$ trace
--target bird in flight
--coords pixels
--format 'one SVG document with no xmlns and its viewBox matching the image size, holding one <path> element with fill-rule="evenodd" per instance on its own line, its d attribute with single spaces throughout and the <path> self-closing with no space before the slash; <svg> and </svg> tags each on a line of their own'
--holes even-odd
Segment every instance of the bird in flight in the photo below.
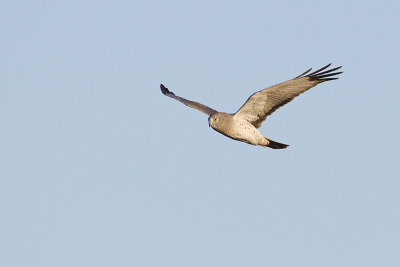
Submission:
<svg viewBox="0 0 400 267">
<path fill-rule="evenodd" d="M 175 99 L 188 106 L 203 112 L 209 116 L 208 121 L 210 126 L 218 132 L 230 138 L 250 144 L 257 145 L 274 149 L 282 149 L 288 147 L 288 145 L 274 141 L 262 135 L 258 129 L 266 118 L 279 108 L 291 101 L 299 95 L 320 83 L 337 79 L 336 75 L 343 73 L 337 72 L 342 66 L 325 70 L 332 65 L 329 64 L 322 68 L 310 73 L 311 69 L 288 81 L 274 85 L 257 92 L 250 96 L 240 109 L 236 113 L 232 114 L 217 111 L 207 106 L 178 96 L 171 92 L 162 84 L 160 85 L 162 93 L 167 96 Z"/>
</svg>

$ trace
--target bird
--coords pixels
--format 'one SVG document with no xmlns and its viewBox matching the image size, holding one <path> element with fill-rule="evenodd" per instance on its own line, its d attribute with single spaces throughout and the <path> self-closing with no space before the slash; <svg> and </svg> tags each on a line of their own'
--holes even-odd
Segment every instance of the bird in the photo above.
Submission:
<svg viewBox="0 0 400 267">
<path fill-rule="evenodd" d="M 278 109 L 291 101 L 296 97 L 317 85 L 324 82 L 339 79 L 335 76 L 344 72 L 336 72 L 343 66 L 327 69 L 332 65 L 329 64 L 311 73 L 311 68 L 292 79 L 266 88 L 251 95 L 235 114 L 231 114 L 217 111 L 203 104 L 177 96 L 162 84 L 160 85 L 161 91 L 164 95 L 179 101 L 188 106 L 209 115 L 208 120 L 209 126 L 218 132 L 232 139 L 250 144 L 256 146 L 257 145 L 274 149 L 283 149 L 288 147 L 289 145 L 274 141 L 264 136 L 258 129 L 266 118 Z"/>
</svg>

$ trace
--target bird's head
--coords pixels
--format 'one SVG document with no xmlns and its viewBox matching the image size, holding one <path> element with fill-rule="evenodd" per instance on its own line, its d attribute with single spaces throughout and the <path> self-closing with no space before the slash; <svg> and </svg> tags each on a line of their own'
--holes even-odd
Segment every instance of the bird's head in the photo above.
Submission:
<svg viewBox="0 0 400 267">
<path fill-rule="evenodd" d="M 210 115 L 208 119 L 209 124 L 209 128 L 211 125 L 214 129 L 214 126 L 218 123 L 219 119 L 218 117 L 218 113 L 213 113 L 215 114 Z"/>
<path fill-rule="evenodd" d="M 230 117 L 228 116 L 232 116 L 232 115 L 221 112 L 218 112 L 211 115 L 208 120 L 210 126 L 215 129 L 219 129 L 228 123 Z"/>
</svg>

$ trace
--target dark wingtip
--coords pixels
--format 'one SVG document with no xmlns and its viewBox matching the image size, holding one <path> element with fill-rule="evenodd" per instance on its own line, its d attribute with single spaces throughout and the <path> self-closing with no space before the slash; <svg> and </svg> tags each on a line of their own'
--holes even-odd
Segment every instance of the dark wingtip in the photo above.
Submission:
<svg viewBox="0 0 400 267">
<path fill-rule="evenodd" d="M 337 67 L 323 71 L 332 65 L 331 64 L 331 63 L 326 66 L 314 72 L 307 75 L 308 79 L 312 81 L 318 81 L 319 83 L 332 80 L 339 79 L 336 77 L 332 78 L 332 76 L 338 75 L 344 72 L 333 72 L 342 68 L 342 66 Z"/>
<path fill-rule="evenodd" d="M 169 93 L 172 93 L 162 84 L 160 84 L 160 87 L 163 94 L 165 95 Z"/>
</svg>

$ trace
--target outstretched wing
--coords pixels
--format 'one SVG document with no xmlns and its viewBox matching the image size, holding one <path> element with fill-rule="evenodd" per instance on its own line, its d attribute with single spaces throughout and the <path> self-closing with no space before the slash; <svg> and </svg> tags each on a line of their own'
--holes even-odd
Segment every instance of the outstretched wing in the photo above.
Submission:
<svg viewBox="0 0 400 267">
<path fill-rule="evenodd" d="M 209 107 L 204 105 L 197 102 L 191 101 L 181 97 L 177 96 L 172 92 L 167 89 L 162 83 L 160 86 L 160 87 L 163 94 L 167 96 L 175 99 L 190 107 L 194 108 L 207 114 L 208 115 L 210 115 L 216 113 L 217 111 Z"/>
<path fill-rule="evenodd" d="M 338 79 L 337 77 L 331 77 L 337 75 L 343 72 L 334 72 L 342 67 L 341 66 L 324 71 L 332 64 L 328 64 L 328 65 L 310 74 L 311 68 L 305 72 L 291 80 L 269 87 L 253 94 L 249 98 L 241 108 L 235 113 L 235 117 L 243 118 L 253 124 L 256 128 L 260 127 L 262 123 L 265 119 L 279 108 L 289 102 L 302 93 L 317 85 L 318 84 L 326 81 Z"/>
</svg>

